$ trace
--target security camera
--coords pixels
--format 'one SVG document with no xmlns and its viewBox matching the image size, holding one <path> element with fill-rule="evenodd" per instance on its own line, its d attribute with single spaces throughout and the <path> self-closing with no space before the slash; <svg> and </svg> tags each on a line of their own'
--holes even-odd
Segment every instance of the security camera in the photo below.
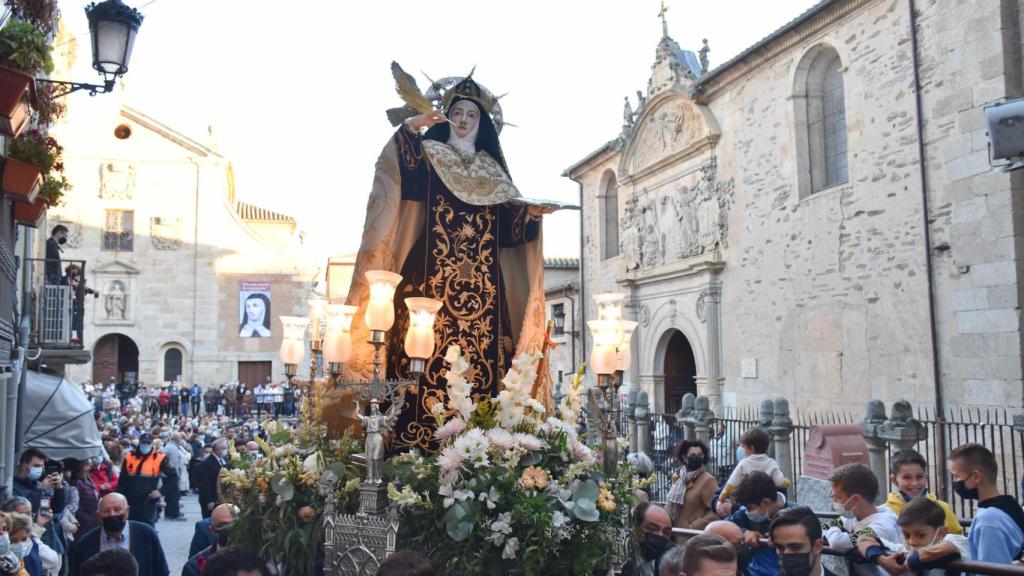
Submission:
<svg viewBox="0 0 1024 576">
<path fill-rule="evenodd" d="M 1006 160 L 1008 164 L 999 165 L 1005 170 L 1015 170 L 1024 167 L 1024 98 L 999 103 L 989 106 L 984 109 L 988 131 L 990 154 L 990 161 Z"/>
</svg>

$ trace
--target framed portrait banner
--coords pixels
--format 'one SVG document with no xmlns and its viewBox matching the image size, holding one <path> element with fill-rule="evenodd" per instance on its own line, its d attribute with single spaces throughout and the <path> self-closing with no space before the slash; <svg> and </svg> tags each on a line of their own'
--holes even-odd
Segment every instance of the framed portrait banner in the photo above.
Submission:
<svg viewBox="0 0 1024 576">
<path fill-rule="evenodd" d="M 240 282 L 239 297 L 239 338 L 271 338 L 271 287 L 269 282 Z"/>
</svg>

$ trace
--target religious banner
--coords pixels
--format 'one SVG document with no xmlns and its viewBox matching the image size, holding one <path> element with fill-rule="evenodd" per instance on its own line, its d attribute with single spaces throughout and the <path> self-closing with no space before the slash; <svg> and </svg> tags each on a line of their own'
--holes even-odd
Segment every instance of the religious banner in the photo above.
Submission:
<svg viewBox="0 0 1024 576">
<path fill-rule="evenodd" d="M 269 282 L 241 282 L 239 290 L 239 304 L 240 320 L 239 337 L 246 338 L 271 337 L 271 288 Z"/>
</svg>

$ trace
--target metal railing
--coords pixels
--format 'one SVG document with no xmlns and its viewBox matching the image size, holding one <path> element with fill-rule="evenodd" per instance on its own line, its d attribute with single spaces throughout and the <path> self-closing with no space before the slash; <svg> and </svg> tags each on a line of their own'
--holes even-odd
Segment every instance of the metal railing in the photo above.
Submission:
<svg viewBox="0 0 1024 576">
<path fill-rule="evenodd" d="M 974 574 L 981 574 L 993 576 L 1024 576 L 1024 566 L 1004 564 L 959 559 L 948 562 L 944 567 L 951 570 Z M 856 552 L 842 553 L 825 546 L 821 553 L 828 555 L 844 557 L 852 559 L 861 557 Z M 703 534 L 704 531 L 678 528 L 672 528 L 673 534 L 679 536 L 695 536 Z M 772 547 L 771 540 L 762 538 L 758 540 L 759 546 Z"/>
<path fill-rule="evenodd" d="M 84 317 L 84 302 L 86 295 L 98 293 L 87 287 L 85 280 L 86 261 L 66 259 L 29 259 L 33 264 L 32 286 L 30 288 L 33 300 L 32 327 L 31 339 L 33 345 L 45 348 L 82 348 Z M 74 272 L 69 277 L 68 272 Z"/>
</svg>

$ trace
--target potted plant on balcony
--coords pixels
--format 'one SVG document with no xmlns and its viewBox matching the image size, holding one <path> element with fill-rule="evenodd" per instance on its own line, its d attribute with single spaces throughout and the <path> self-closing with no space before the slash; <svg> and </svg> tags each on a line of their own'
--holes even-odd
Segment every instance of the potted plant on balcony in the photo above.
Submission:
<svg viewBox="0 0 1024 576">
<path fill-rule="evenodd" d="M 0 134 L 17 138 L 27 121 L 30 113 L 29 104 L 35 100 L 35 88 L 34 75 L 41 72 L 48 74 L 53 71 L 52 50 L 46 35 L 31 23 L 23 21 L 11 21 L 0 30 Z"/>
<path fill-rule="evenodd" d="M 5 0 L 5 4 L 11 11 L 12 16 L 18 20 L 28 22 L 41 31 L 45 36 L 53 32 L 60 13 L 56 0 Z"/>
<path fill-rule="evenodd" d="M 9 141 L 0 184 L 0 189 L 16 202 L 33 203 L 40 191 L 45 191 L 44 196 L 52 206 L 59 202 L 68 185 L 63 173 L 62 148 L 54 138 L 37 129 L 33 129 L 14 139 Z"/>
</svg>

